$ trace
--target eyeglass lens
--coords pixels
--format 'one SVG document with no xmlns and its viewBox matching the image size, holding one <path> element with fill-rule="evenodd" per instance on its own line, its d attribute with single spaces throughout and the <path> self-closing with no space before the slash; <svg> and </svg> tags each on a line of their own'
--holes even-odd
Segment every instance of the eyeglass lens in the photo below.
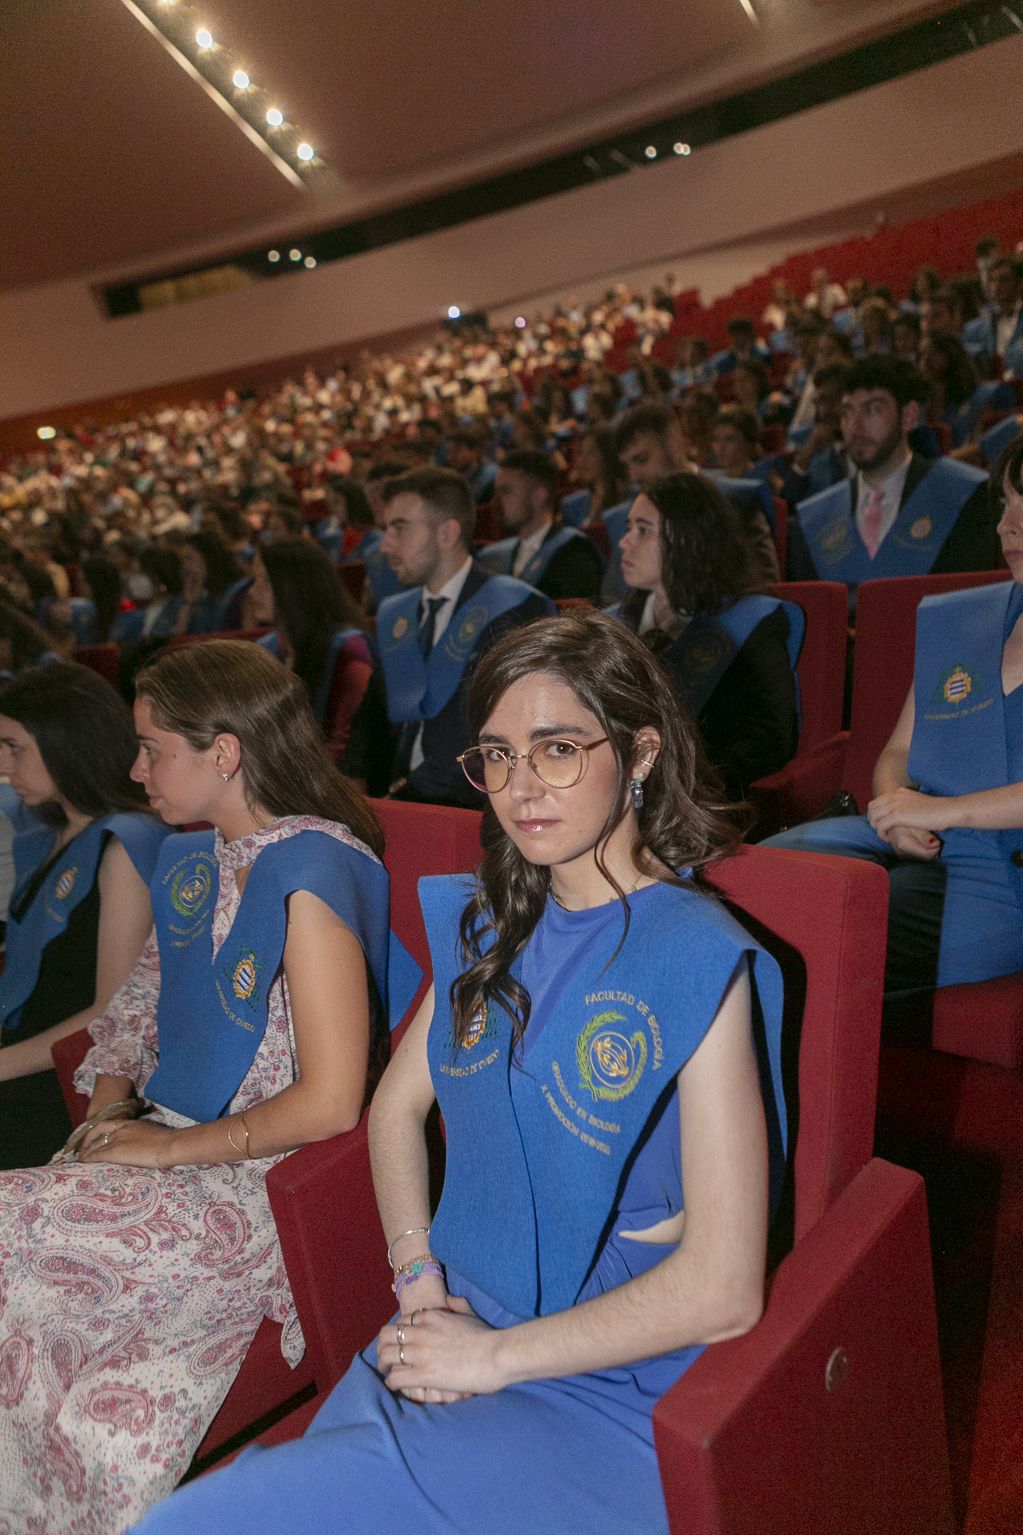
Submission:
<svg viewBox="0 0 1023 1535">
<path fill-rule="evenodd" d="M 524 757 L 535 775 L 550 788 L 566 788 L 574 786 L 581 776 L 586 748 L 568 740 L 538 741 Z M 474 748 L 463 755 L 463 767 L 473 785 L 490 794 L 501 791 L 506 785 L 511 774 L 511 762 L 516 757 L 502 748 Z"/>
</svg>

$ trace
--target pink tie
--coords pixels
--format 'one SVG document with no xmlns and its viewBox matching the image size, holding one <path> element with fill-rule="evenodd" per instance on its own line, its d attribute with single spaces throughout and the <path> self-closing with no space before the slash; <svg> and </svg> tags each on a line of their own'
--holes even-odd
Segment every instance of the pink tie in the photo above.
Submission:
<svg viewBox="0 0 1023 1535">
<path fill-rule="evenodd" d="M 881 542 L 881 531 L 883 494 L 880 489 L 874 489 L 862 513 L 861 536 L 869 556 L 873 561 Z"/>
</svg>

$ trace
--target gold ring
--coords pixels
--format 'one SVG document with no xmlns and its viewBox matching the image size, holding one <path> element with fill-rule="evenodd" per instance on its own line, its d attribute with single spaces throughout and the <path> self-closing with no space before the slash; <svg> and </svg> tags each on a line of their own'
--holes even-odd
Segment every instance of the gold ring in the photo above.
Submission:
<svg viewBox="0 0 1023 1535">
<path fill-rule="evenodd" d="M 406 1366 L 406 1361 L 404 1355 L 403 1344 L 399 1341 L 399 1362 L 401 1366 Z"/>
</svg>

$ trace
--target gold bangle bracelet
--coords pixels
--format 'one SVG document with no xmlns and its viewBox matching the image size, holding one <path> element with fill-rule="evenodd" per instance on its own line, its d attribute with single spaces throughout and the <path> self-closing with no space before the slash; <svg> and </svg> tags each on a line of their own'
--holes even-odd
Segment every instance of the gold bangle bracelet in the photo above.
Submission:
<svg viewBox="0 0 1023 1535">
<path fill-rule="evenodd" d="M 244 1110 L 239 1116 L 245 1137 L 245 1157 L 252 1160 L 252 1155 L 250 1147 L 250 1140 L 249 1131 L 245 1117 Z"/>
<path fill-rule="evenodd" d="M 233 1121 L 229 1119 L 226 1126 L 228 1139 L 233 1149 L 238 1153 L 239 1157 L 243 1157 L 247 1154 L 242 1147 L 238 1145 L 233 1136 L 232 1129 Z"/>
</svg>

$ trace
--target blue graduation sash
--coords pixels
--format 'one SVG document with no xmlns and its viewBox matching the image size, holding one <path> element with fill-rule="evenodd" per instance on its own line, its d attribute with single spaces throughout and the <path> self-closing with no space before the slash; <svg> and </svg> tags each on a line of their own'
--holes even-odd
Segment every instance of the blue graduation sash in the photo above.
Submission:
<svg viewBox="0 0 1023 1535">
<path fill-rule="evenodd" d="M 575 528 L 563 526 L 546 537 L 516 579 L 534 587 L 542 579 L 554 555 L 575 539 L 583 537 Z M 512 537 L 494 543 L 479 551 L 477 557 L 486 568 L 500 574 L 511 576 L 515 554 L 520 541 L 518 537 Z"/>
<path fill-rule="evenodd" d="M 715 901 L 689 888 L 662 887 L 633 904 L 629 933 L 618 955 L 594 954 L 563 980 L 558 1006 L 528 1026 L 538 1031 L 524 1066 L 512 1064 L 512 1028 L 504 1010 L 491 1003 L 464 1044 L 455 1046 L 448 997 L 460 969 L 458 919 L 473 887 L 464 875 L 420 880 L 420 897 L 433 960 L 436 1008 L 427 1043 L 431 1074 L 448 1135 L 444 1192 L 431 1231 L 432 1250 L 517 1317 L 547 1314 L 571 1306 L 582 1290 L 614 1212 L 624 1173 L 643 1131 L 710 1026 L 741 957 L 748 954 L 762 1013 L 761 1071 L 770 1127 L 775 1188 L 782 1174 L 785 1120 L 779 1064 L 782 984 L 778 966 Z M 510 1075 L 520 1070 L 525 1089 L 512 1098 Z M 684 1000 L 680 995 L 679 963 L 685 963 Z"/>
<path fill-rule="evenodd" d="M 914 686 L 915 719 L 908 762 L 909 777 L 927 794 L 956 795 L 1000 787 L 1011 781 L 1005 703 L 1001 681 L 1002 654 L 1007 635 L 1023 607 L 1023 595 L 1011 580 L 1000 583 L 925 598 L 918 607 Z M 941 833 L 943 856 L 962 852 L 974 855 L 994 847 L 1004 859 L 1017 901 L 1023 906 L 1023 872 L 1010 859 L 1020 843 L 1020 830 L 992 831 L 953 828 Z"/>
<path fill-rule="evenodd" d="M 580 489 L 564 496 L 560 502 L 559 513 L 563 524 L 568 527 L 579 527 L 587 520 L 592 499 L 592 495 L 590 489 Z"/>
<path fill-rule="evenodd" d="M 517 607 L 535 593 L 521 581 L 506 575 L 493 575 L 454 612 L 442 636 L 425 659 L 421 652 L 418 640 L 420 587 L 387 599 L 381 606 L 377 618 L 376 638 L 384 673 L 389 717 L 394 724 L 431 719 L 442 710 L 454 694 L 482 631 L 494 620 Z"/>
<path fill-rule="evenodd" d="M 981 436 L 980 445 L 986 465 L 991 469 L 1004 449 L 1021 433 L 1019 416 L 1010 415 L 994 425 Z"/>
<path fill-rule="evenodd" d="M 796 513 L 817 574 L 819 578 L 840 581 L 854 588 L 867 579 L 928 574 L 970 496 L 987 477 L 984 472 L 948 458 L 936 459 L 901 507 L 891 529 L 871 561 L 859 534 L 854 517 L 852 479 L 846 479 L 799 503 Z"/>
<path fill-rule="evenodd" d="M 740 598 L 724 611 L 715 615 L 697 614 L 681 635 L 661 653 L 660 659 L 678 682 L 685 704 L 694 719 L 699 717 L 728 667 L 758 624 L 779 608 L 785 609 L 789 624 L 787 647 L 794 678 L 805 632 L 805 615 L 798 605 L 769 596 L 754 595 Z"/>
<path fill-rule="evenodd" d="M 338 657 L 343 646 L 353 638 L 365 638 L 361 631 L 354 628 L 343 628 L 334 632 L 330 639 L 324 663 L 312 702 L 314 715 L 320 724 L 324 723 Z M 260 636 L 256 643 L 283 662 L 284 654 L 281 638 L 277 629 Z M 371 654 L 367 641 L 365 659 L 371 661 Z"/>
<path fill-rule="evenodd" d="M 222 1116 L 254 1060 L 266 1030 L 269 992 L 282 963 L 287 927 L 286 898 L 295 890 L 309 890 L 331 908 L 359 940 L 384 1010 L 400 1019 L 422 972 L 396 939 L 389 939 L 389 884 L 386 870 L 376 860 L 326 832 L 310 829 L 263 848 L 251 867 L 230 932 L 214 961 L 211 928 L 219 881 L 214 832 L 181 834 L 167 839 L 151 887 L 160 959 L 160 993 L 157 1017 L 160 1062 L 146 1087 L 147 1099 L 203 1123 Z"/>
<path fill-rule="evenodd" d="M 775 530 L 775 511 L 773 495 L 769 484 L 762 479 L 728 477 L 719 471 L 705 471 L 706 475 L 726 497 L 740 514 L 753 503 L 764 513 L 773 534 Z"/>
<path fill-rule="evenodd" d="M 6 960 L 0 983 L 0 1029 L 16 1027 L 20 1011 L 36 987 L 45 947 L 65 930 L 71 914 L 93 888 L 107 832 L 119 839 L 143 881 L 149 884 L 160 847 L 170 828 L 149 814 L 116 813 L 95 819 L 63 849 L 20 922 L 9 915 L 6 940 Z M 12 907 L 35 872 L 49 856 L 57 834 L 52 827 L 41 824 L 21 833 L 14 838 L 15 882 Z"/>
</svg>

